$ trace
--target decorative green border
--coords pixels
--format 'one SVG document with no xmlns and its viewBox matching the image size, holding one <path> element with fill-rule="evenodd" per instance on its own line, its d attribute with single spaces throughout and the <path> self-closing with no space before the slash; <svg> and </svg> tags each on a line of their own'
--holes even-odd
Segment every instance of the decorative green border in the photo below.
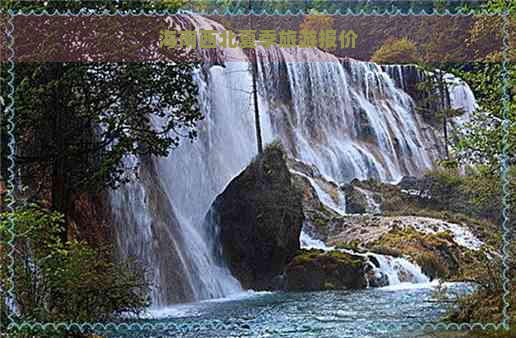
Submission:
<svg viewBox="0 0 516 338">
<path fill-rule="evenodd" d="M 423 9 L 416 14 L 411 7 L 407 12 L 397 8 L 367 11 L 363 10 L 355 11 L 348 9 L 344 11 L 338 9 L 333 12 L 323 11 L 324 15 L 381 16 L 464 16 L 485 15 L 492 16 L 503 15 L 503 55 L 501 79 L 502 83 L 502 95 L 501 99 L 503 120 L 502 129 L 502 140 L 503 144 L 501 166 L 502 208 L 502 266 L 503 296 L 502 321 L 498 323 L 427 323 L 397 324 L 383 323 L 372 325 L 382 331 L 388 329 L 409 330 L 425 329 L 440 330 L 467 330 L 480 329 L 484 330 L 509 329 L 510 325 L 509 309 L 510 305 L 509 248 L 511 235 L 509 219 L 510 205 L 508 150 L 510 101 L 509 46 L 509 22 L 508 1 L 504 1 L 505 7 L 502 11 L 472 10 L 459 9 L 455 13 L 448 10 L 427 12 Z M 8 38 L 8 60 L 9 88 L 8 99 L 10 103 L 6 106 L 8 141 L 8 161 L 7 194 L 8 200 L 7 209 L 12 212 L 15 207 L 14 193 L 16 188 L 14 180 L 16 169 L 14 155 L 16 151 L 15 131 L 15 73 L 14 28 L 13 17 L 18 16 L 40 16 L 44 15 L 59 16 L 146 16 L 187 14 L 181 11 L 153 11 L 135 10 L 110 12 L 82 9 L 78 12 L 64 11 L 25 11 L 9 10 L 6 34 Z M 152 334 L 172 330 L 174 334 L 180 334 L 198 332 L 202 329 L 215 330 L 231 330 L 236 325 L 218 320 L 206 320 L 198 321 L 194 324 L 158 323 L 95 323 L 85 322 L 81 323 L 53 322 L 18 322 L 10 312 L 8 318 L 9 322 L 8 329 L 43 329 L 47 331 L 67 330 L 92 331 L 99 334 L 144 332 Z M 251 11 L 240 10 L 233 12 L 228 10 L 220 11 L 187 13 L 205 15 L 299 15 L 308 14 L 302 9 L 292 11 L 288 10 L 282 13 L 274 11 L 270 14 L 267 10 Z M 10 226 L 7 230 L 10 236 L 8 253 L 9 261 L 8 265 L 11 282 L 15 281 L 14 256 L 15 226 L 14 218 L 10 217 Z M 7 292 L 10 298 L 15 299 L 15 286 L 13 282 Z"/>
<path fill-rule="evenodd" d="M 509 261 L 511 239 L 510 218 L 510 200 L 511 194 L 510 190 L 509 165 L 509 127 L 510 123 L 509 116 L 511 107 L 510 84 L 510 73 L 508 67 L 510 62 L 509 57 L 509 14 L 507 9 L 503 14 L 503 22 L 502 26 L 503 34 L 503 49 L 502 53 L 503 57 L 502 64 L 502 118 L 503 122 L 502 127 L 502 146 L 501 173 L 502 199 L 503 208 L 502 211 L 502 267 L 503 293 L 502 298 L 503 302 L 501 327 L 509 329 L 510 323 L 509 307 L 510 309 L 511 283 L 509 269 Z"/>
</svg>

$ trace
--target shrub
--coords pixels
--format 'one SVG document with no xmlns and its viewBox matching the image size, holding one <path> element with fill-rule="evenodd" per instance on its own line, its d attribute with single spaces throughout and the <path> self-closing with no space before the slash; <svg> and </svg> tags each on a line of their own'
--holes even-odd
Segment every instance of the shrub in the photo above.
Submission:
<svg viewBox="0 0 516 338">
<path fill-rule="evenodd" d="M 371 59 L 372 62 L 379 63 L 416 63 L 420 61 L 417 51 L 416 46 L 413 42 L 405 38 L 399 39 L 390 39 L 386 40 L 384 44 L 377 50 L 376 50 Z"/>
<path fill-rule="evenodd" d="M 11 218 L 14 222 L 16 235 L 14 246 L 14 265 L 16 292 L 16 316 L 28 321 L 93 322 L 112 320 L 122 314 L 139 314 L 148 304 L 148 290 L 143 271 L 129 269 L 128 261 L 118 264 L 113 261 L 111 247 L 101 244 L 94 247 L 84 241 L 72 240 L 65 243 L 60 239 L 59 232 L 63 222 L 63 216 L 56 212 L 52 212 L 33 204 L 2 215 L 0 226 L 0 248 L 2 252 L 0 259 L 0 299 L 3 312 L 12 311 L 5 307 L 7 297 L 6 290 L 11 286 L 10 275 L 7 266 L 9 259 L 6 255 L 7 242 L 10 238 L 8 231 Z"/>
<path fill-rule="evenodd" d="M 469 216 L 483 219 L 487 219 L 493 222 L 501 222 L 502 199 L 501 178 L 499 173 L 494 173 L 486 166 L 476 166 L 474 170 L 469 170 L 465 175 L 461 176 L 449 168 L 439 168 L 426 174 L 423 183 L 422 191 L 426 191 L 433 197 L 421 206 L 433 209 L 445 210 L 457 213 L 462 213 Z M 515 207 L 514 192 L 516 188 L 516 166 L 511 166 L 508 173 L 509 179 L 509 198 L 510 212 L 514 214 Z"/>
</svg>

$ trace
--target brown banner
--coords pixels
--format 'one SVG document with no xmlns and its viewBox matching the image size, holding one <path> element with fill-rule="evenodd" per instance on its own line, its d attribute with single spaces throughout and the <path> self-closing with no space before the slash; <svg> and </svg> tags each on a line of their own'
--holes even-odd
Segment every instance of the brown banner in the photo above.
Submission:
<svg viewBox="0 0 516 338">
<path fill-rule="evenodd" d="M 1 15 L 0 22 L 4 33 L 1 38 L 1 61 L 7 61 L 8 55 L 7 44 L 9 40 L 6 32 L 13 28 L 15 62 L 151 62 L 166 61 L 183 62 L 202 61 L 209 62 L 254 61 L 252 50 L 259 49 L 258 55 L 264 56 L 263 49 L 274 49 L 279 58 L 270 58 L 271 53 L 267 53 L 270 61 L 314 62 L 335 61 L 335 57 L 362 60 L 386 60 L 392 62 L 463 62 L 500 60 L 502 48 L 502 17 L 498 15 L 486 16 L 406 16 L 297 15 L 285 16 L 211 16 L 189 15 L 151 16 L 46 16 L 18 15 L 12 18 L 12 28 L 7 23 L 7 15 Z M 482 27 L 490 28 L 482 32 Z"/>
</svg>

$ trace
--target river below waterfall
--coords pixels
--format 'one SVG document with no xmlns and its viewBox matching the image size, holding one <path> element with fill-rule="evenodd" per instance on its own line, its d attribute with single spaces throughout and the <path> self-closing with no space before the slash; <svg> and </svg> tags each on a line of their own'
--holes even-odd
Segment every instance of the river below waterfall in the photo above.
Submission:
<svg viewBox="0 0 516 338">
<path fill-rule="evenodd" d="M 139 323 L 153 324 L 155 329 L 161 327 L 170 329 L 156 333 L 135 333 L 139 337 L 170 337 L 174 336 L 189 337 L 357 337 L 403 337 L 426 336 L 423 331 L 409 331 L 407 326 L 428 323 L 436 323 L 448 312 L 451 305 L 450 300 L 443 300 L 441 292 L 437 292 L 438 284 L 435 280 L 433 283 L 407 283 L 381 288 L 372 288 L 355 291 L 333 291 L 298 293 L 276 292 L 245 292 L 223 299 L 176 305 L 148 311 L 149 319 Z M 470 290 L 468 285 L 461 283 L 445 283 L 445 294 L 451 299 Z"/>
</svg>

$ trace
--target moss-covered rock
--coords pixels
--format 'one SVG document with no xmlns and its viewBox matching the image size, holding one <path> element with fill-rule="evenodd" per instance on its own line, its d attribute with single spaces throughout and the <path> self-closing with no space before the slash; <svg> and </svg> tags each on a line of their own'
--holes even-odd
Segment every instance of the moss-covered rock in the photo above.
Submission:
<svg viewBox="0 0 516 338">
<path fill-rule="evenodd" d="M 292 177 L 286 163 L 286 156 L 280 144 L 273 144 L 265 149 L 263 154 L 257 157 L 241 174 L 231 181 L 223 193 L 218 196 L 206 218 L 207 222 L 213 221 L 220 226 L 220 241 L 222 245 L 224 255 L 231 271 L 239 280 L 244 288 L 251 288 L 257 290 L 274 288 L 273 281 L 274 277 L 282 272 L 285 266 L 296 254 L 300 246 L 299 240 L 301 229 L 304 219 L 302 201 L 302 192 L 295 187 L 292 181 Z"/>
<path fill-rule="evenodd" d="M 349 254 L 338 251 L 325 252 L 321 250 L 300 250 L 297 256 L 285 267 L 284 280 L 286 290 L 291 291 L 312 291 L 333 289 L 337 290 L 366 288 L 367 284 L 365 276 L 367 265 L 363 257 Z"/>
<path fill-rule="evenodd" d="M 367 244 L 370 249 L 379 253 L 392 255 L 394 253 L 408 257 L 422 268 L 423 273 L 432 279 L 436 278 L 445 279 L 456 278 L 461 273 L 461 267 L 467 265 L 468 261 L 468 257 L 466 253 L 471 250 L 457 245 L 450 234 L 446 232 L 433 233 L 433 234 L 422 233 L 410 227 L 401 228 L 395 227 L 373 242 Z"/>
</svg>

